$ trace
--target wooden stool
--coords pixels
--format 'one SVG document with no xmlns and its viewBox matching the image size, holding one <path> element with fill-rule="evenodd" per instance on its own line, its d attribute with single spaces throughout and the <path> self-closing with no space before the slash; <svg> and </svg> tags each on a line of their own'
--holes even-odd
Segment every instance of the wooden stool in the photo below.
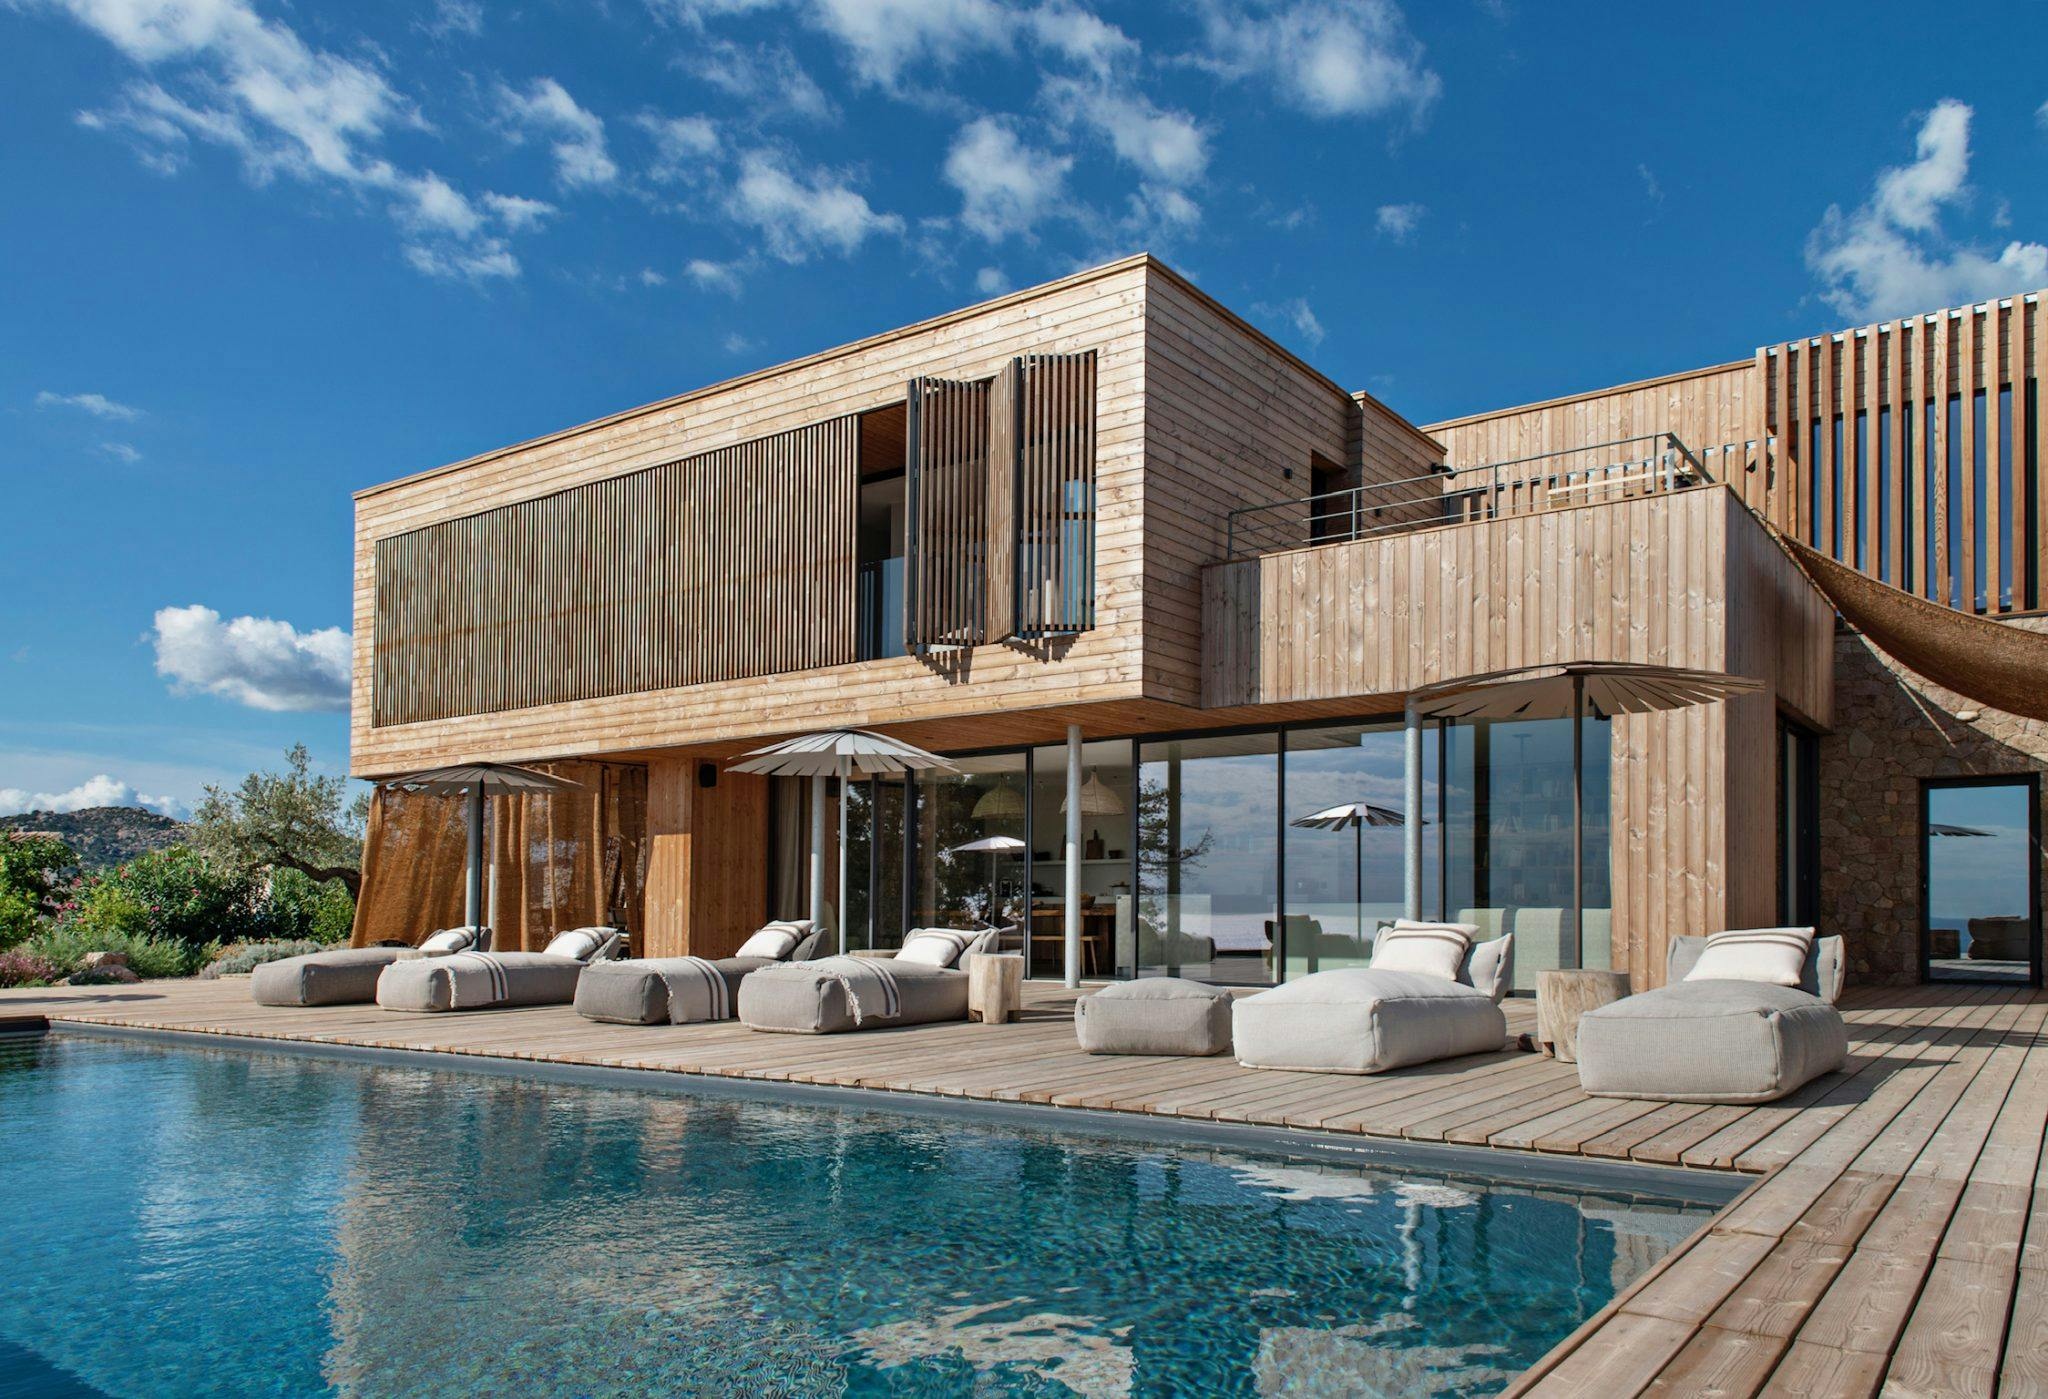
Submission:
<svg viewBox="0 0 2048 1399">
<path fill-rule="evenodd" d="M 1543 1052 L 1565 1063 L 1575 1063 L 1579 1020 L 1587 1012 L 1622 999 L 1632 992 L 1628 973 L 1604 970 L 1552 969 L 1538 972 L 1536 990 L 1538 1022 L 1537 1041 Z"/>
<path fill-rule="evenodd" d="M 1020 953 L 973 953 L 967 957 L 968 987 L 968 1019 L 986 1024 L 999 1024 L 1016 1019 L 1021 1007 L 1024 958 Z"/>
</svg>

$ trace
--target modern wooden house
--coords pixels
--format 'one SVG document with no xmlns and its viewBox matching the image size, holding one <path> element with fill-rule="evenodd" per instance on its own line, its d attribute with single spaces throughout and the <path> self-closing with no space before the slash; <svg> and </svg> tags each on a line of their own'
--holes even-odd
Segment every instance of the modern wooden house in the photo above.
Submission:
<svg viewBox="0 0 2048 1399">
<path fill-rule="evenodd" d="M 1580 723 L 1437 719 L 1422 724 L 1424 909 L 1515 929 L 1522 985 L 1543 965 L 1611 964 L 1655 985 L 1672 934 L 1815 918 L 1865 949 L 1865 976 L 1907 975 L 1892 945 L 1963 909 L 1868 905 L 1844 893 L 1824 789 L 1854 784 L 1838 684 L 1852 640 L 1762 521 L 1953 606 L 2016 616 L 2039 604 L 2041 415 L 2032 386 L 2048 329 L 2029 298 L 1760 350 L 1751 361 L 1423 428 L 1318 373 L 1153 258 L 1142 256 L 358 494 L 352 769 L 366 779 L 480 759 L 558 765 L 608 795 L 571 815 L 508 822 L 497 843 L 514 870 L 515 927 L 620 917 L 643 952 L 725 955 L 768 914 L 804 908 L 803 789 L 726 770 L 738 753 L 799 732 L 845 726 L 879 730 L 955 758 L 957 772 L 847 784 L 848 841 L 827 891 L 853 945 L 891 946 L 907 927 L 992 921 L 1014 930 L 1036 976 L 1060 974 L 1068 909 L 1067 812 L 1079 809 L 1078 916 L 1085 976 L 1176 973 L 1255 985 L 1363 956 L 1362 936 L 1402 906 L 1402 824 L 1328 830 L 1296 821 L 1341 803 L 1371 803 L 1405 823 L 1404 709 L 1422 691 L 1499 671 L 1626 661 L 1749 677 L 1762 689 L 1722 703 Z M 369 878 L 389 907 L 397 868 L 423 869 L 443 818 L 391 800 L 372 831 Z M 2015 929 L 1963 928 L 1931 960 L 1969 970 L 1971 940 L 2038 977 L 2038 892 Z M 2021 742 L 2006 766 L 2029 782 L 2040 763 Z M 1920 461 L 1978 464 L 1956 474 L 1892 469 Z M 1574 876 L 1574 788 L 1586 855 Z M 1993 835 L 1944 842 L 1988 854 Z"/>
</svg>

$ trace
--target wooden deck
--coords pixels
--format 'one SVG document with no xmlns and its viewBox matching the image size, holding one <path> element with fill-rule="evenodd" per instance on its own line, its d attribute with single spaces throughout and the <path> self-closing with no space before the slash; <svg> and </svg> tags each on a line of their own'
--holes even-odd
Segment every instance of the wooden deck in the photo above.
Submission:
<svg viewBox="0 0 2048 1399">
<path fill-rule="evenodd" d="M 1031 985 L 1023 1021 L 1006 1027 L 952 1024 L 824 1038 L 763 1035 L 738 1026 L 596 1026 L 562 1007 L 443 1016 L 397 1016 L 368 1006 L 286 1011 L 251 1005 L 242 980 L 0 993 L 0 1023 L 85 1022 L 245 1037 L 539 1060 L 1098 1109 L 1763 1174 L 1763 1179 L 1518 1381 L 1509 1393 L 1550 1395 L 1775 1394 L 2048 1395 L 2048 1040 L 2048 997 L 2022 988 L 1950 985 L 1845 997 L 1853 1057 L 1845 1069 L 1776 1104 L 1754 1107 L 1643 1104 L 1586 1098 L 1571 1067 L 1511 1049 L 1370 1079 L 1244 1070 L 1227 1059 L 1090 1058 L 1074 1048 L 1070 992 Z M 1511 1029 L 1529 1028 L 1531 1006 L 1510 1002 Z"/>
</svg>

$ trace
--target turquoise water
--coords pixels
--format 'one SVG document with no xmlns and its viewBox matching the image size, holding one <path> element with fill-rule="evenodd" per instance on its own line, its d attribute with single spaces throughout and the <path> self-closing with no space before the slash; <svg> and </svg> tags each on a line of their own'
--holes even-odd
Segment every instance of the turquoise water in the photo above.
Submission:
<svg viewBox="0 0 2048 1399">
<path fill-rule="evenodd" d="M 1697 1226 L 1700 1208 L 982 1126 L 907 1115 L 664 1095 L 226 1051 L 208 1052 L 55 1036 L 0 1045 L 0 1395 L 885 1395 L 1474 1394 L 1494 1392 Z"/>
</svg>

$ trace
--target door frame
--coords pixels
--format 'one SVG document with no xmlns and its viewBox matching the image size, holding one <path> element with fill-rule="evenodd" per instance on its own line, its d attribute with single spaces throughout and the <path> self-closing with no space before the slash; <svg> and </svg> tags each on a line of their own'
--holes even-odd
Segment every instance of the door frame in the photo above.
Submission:
<svg viewBox="0 0 2048 1399">
<path fill-rule="evenodd" d="M 2039 989 L 2043 983 L 2043 923 L 2041 912 L 2042 833 L 2040 779 L 2038 772 L 1920 778 L 1917 837 L 1919 869 L 1919 913 L 1918 948 L 1919 978 L 1923 984 L 1931 981 L 1931 883 L 1929 830 L 1931 795 L 1936 789 L 2006 786 L 2024 786 L 2028 795 L 2028 829 L 2031 854 L 2028 872 L 2028 889 L 2030 932 L 2028 985 Z M 1966 983 L 1968 978 L 1943 978 Z"/>
</svg>

